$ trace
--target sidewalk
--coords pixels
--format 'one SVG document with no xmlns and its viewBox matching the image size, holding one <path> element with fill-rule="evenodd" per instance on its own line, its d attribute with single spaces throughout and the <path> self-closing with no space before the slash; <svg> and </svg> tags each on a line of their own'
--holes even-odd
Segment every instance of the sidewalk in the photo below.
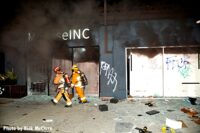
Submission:
<svg viewBox="0 0 200 133">
<path fill-rule="evenodd" d="M 0 121 L 1 131 L 10 130 L 16 131 L 22 130 L 28 132 L 34 132 L 69 133 L 138 133 L 140 132 L 134 128 L 143 128 L 145 125 L 149 131 L 152 131 L 152 133 L 161 133 L 161 129 L 163 125 L 165 125 L 166 118 L 178 121 L 178 120 L 184 122 L 184 127 L 176 130 L 176 133 L 200 133 L 200 125 L 194 122 L 200 115 L 191 116 L 181 111 L 182 108 L 189 108 L 195 110 L 200 114 L 200 105 L 191 105 L 187 100 L 183 99 L 156 99 L 152 98 L 148 99 L 133 99 L 120 101 L 117 103 L 110 103 L 110 101 L 102 101 L 101 99 L 93 97 L 88 97 L 89 103 L 83 104 L 78 104 L 78 101 L 74 99 L 72 108 L 65 108 L 64 106 L 65 104 L 63 100 L 57 105 L 53 105 L 50 101 L 52 97 L 48 96 L 38 95 L 32 95 L 34 96 L 29 96 L 19 99 L 10 99 L 0 98 Z M 99 111 L 99 105 L 104 104 L 108 105 L 108 111 Z M 159 113 L 152 115 L 150 115 L 145 112 L 155 110 Z"/>
</svg>

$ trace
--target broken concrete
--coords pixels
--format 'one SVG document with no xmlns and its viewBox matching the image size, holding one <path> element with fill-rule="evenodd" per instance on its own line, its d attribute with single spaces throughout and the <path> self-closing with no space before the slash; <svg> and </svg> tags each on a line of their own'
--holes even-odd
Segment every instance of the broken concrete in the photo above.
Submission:
<svg viewBox="0 0 200 133">
<path fill-rule="evenodd" d="M 181 111 L 181 108 L 192 108 L 198 112 L 199 112 L 200 108 L 199 106 L 195 106 L 185 101 L 185 99 L 151 99 L 157 106 L 149 107 L 144 104 L 150 100 L 148 99 L 137 99 L 120 101 L 115 104 L 110 103 L 110 101 L 103 101 L 97 97 L 87 97 L 89 103 L 83 104 L 79 104 L 78 100 L 74 99 L 72 108 L 64 108 L 65 103 L 62 99 L 59 104 L 53 106 L 50 101 L 52 97 L 48 96 L 34 95 L 19 99 L 10 99 L 9 102 L 4 102 L 5 99 L 0 99 L 1 102 L 0 107 L 0 126 L 8 125 L 16 127 L 33 126 L 31 127 L 43 126 L 47 128 L 50 127 L 52 128 L 51 133 L 77 133 L 81 132 L 86 133 L 114 133 L 117 131 L 122 131 L 117 127 L 119 126 L 123 127 L 123 131 L 130 131 L 130 133 L 139 133 L 134 127 L 142 127 L 146 126 L 153 133 L 160 133 L 162 127 L 165 123 L 166 118 L 177 120 L 182 120 L 187 126 L 187 128 L 176 129 L 176 133 L 199 133 L 200 129 L 200 126 L 196 123 L 186 114 Z M 98 107 L 103 104 L 107 104 L 110 110 L 101 112 Z M 149 115 L 145 113 L 151 109 L 161 112 L 155 115 Z M 193 118 L 193 120 L 198 120 L 197 118 Z M 199 114 L 197 114 L 197 115 L 199 119 Z M 167 111 L 172 110 L 174 111 Z"/>
<path fill-rule="evenodd" d="M 115 126 L 115 133 L 131 133 L 133 129 L 134 125 L 132 123 L 126 122 L 117 122 Z"/>
</svg>

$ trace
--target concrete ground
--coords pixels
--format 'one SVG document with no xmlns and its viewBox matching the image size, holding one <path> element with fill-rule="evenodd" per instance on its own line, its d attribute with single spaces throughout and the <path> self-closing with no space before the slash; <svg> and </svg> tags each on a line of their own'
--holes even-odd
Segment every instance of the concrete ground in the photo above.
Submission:
<svg viewBox="0 0 200 133">
<path fill-rule="evenodd" d="M 136 127 L 140 128 L 147 127 L 147 129 L 153 133 L 162 133 L 161 129 L 165 124 L 167 118 L 178 121 L 182 121 L 184 124 L 182 128 L 176 130 L 176 133 L 200 133 L 200 126 L 197 122 L 200 116 L 199 114 L 192 116 L 187 113 L 181 111 L 182 108 L 189 108 L 194 110 L 200 113 L 200 105 L 193 105 L 186 99 L 157 99 L 153 98 L 145 99 L 129 99 L 121 101 L 117 103 L 112 103 L 108 100 L 102 100 L 98 98 L 92 97 L 88 97 L 89 103 L 83 104 L 79 104 L 75 98 L 73 102 L 73 107 L 69 108 L 64 107 L 65 103 L 62 99 L 59 104 L 53 105 L 50 101 L 52 97 L 48 96 L 40 95 L 32 95 L 34 96 L 29 96 L 19 99 L 12 99 L 0 98 L 0 124 L 1 128 L 0 132 L 4 132 L 9 131 L 16 132 L 22 130 L 25 132 L 37 132 L 66 133 L 139 133 L 139 130 L 135 129 Z M 108 107 L 108 111 L 100 111 L 98 106 L 105 103 Z M 147 114 L 146 111 L 156 110 L 160 112 L 159 113 L 152 115 Z M 150 102 L 154 106 L 144 105 Z"/>
</svg>

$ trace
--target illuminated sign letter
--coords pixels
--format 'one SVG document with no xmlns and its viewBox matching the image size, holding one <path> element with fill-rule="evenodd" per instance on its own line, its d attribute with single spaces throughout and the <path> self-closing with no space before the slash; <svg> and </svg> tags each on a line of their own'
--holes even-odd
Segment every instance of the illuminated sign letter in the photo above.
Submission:
<svg viewBox="0 0 200 133">
<path fill-rule="evenodd" d="M 71 30 L 69 30 L 69 40 L 71 40 Z"/>
<path fill-rule="evenodd" d="M 78 34 L 76 30 L 73 30 L 73 39 L 76 39 L 77 36 L 77 39 L 81 39 L 81 30 L 79 28 L 78 32 Z"/>
<path fill-rule="evenodd" d="M 68 33 L 67 32 L 63 32 L 62 36 L 63 40 L 68 40 Z"/>
<path fill-rule="evenodd" d="M 84 39 L 89 39 L 89 36 L 85 36 L 85 32 L 90 30 L 87 28 L 82 31 L 82 35 Z"/>
<path fill-rule="evenodd" d="M 87 35 L 86 32 L 89 32 L 90 29 L 88 28 L 86 28 L 82 30 L 81 29 L 75 30 L 76 29 L 72 29 L 67 32 L 63 32 L 62 37 L 63 40 L 69 40 L 82 39 L 82 38 L 85 39 L 89 39 L 90 38 L 88 33 Z"/>
</svg>

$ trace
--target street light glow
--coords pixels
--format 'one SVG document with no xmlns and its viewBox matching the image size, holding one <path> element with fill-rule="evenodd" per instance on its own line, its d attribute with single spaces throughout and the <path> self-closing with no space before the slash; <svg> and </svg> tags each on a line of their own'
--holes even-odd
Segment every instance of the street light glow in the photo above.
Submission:
<svg viewBox="0 0 200 133">
<path fill-rule="evenodd" d="M 200 24 L 200 20 L 197 20 L 196 23 L 199 24 Z"/>
</svg>

